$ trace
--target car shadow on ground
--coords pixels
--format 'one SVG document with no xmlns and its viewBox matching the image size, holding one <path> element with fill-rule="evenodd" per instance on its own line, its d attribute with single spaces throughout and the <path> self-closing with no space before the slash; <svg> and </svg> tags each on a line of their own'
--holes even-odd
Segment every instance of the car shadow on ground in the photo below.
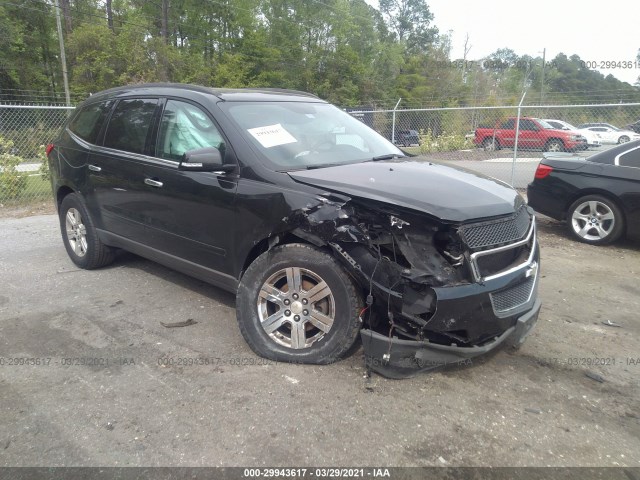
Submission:
<svg viewBox="0 0 640 480">
<path fill-rule="evenodd" d="M 235 308 L 235 295 L 220 288 L 184 274 L 164 266 L 160 264 L 123 250 L 118 250 L 115 261 L 109 266 L 103 269 L 116 268 L 130 268 L 140 270 L 172 283 L 178 286 L 192 291 L 230 308 Z"/>
</svg>

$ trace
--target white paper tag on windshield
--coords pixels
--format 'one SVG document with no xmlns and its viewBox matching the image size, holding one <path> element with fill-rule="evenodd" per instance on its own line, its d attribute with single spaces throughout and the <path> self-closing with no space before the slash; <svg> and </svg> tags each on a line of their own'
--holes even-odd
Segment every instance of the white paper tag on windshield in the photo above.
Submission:
<svg viewBox="0 0 640 480">
<path fill-rule="evenodd" d="M 270 148 L 276 146 L 298 142 L 287 130 L 283 128 L 281 124 L 272 125 L 248 129 L 247 131 L 265 148 Z"/>
</svg>

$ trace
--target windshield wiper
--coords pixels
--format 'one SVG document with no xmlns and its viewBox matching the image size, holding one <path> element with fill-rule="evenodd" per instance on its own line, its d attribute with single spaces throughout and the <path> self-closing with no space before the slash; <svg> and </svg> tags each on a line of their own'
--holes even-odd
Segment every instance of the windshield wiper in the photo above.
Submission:
<svg viewBox="0 0 640 480">
<path fill-rule="evenodd" d="M 378 161 L 389 160 L 399 158 L 405 158 L 406 156 L 407 155 L 389 154 L 386 154 L 382 155 L 376 156 L 370 159 L 370 161 Z"/>
<path fill-rule="evenodd" d="M 329 163 L 327 163 L 325 164 L 309 165 L 305 167 L 307 171 L 308 170 L 312 170 L 315 169 L 326 168 L 341 165 L 343 164 Z"/>
</svg>

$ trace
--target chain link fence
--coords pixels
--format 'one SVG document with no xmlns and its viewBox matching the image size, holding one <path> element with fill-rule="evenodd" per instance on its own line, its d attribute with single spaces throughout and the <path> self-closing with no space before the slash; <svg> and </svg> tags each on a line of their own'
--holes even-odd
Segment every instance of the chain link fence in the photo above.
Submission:
<svg viewBox="0 0 640 480">
<path fill-rule="evenodd" d="M 539 160 L 548 153 L 586 157 L 607 149 L 617 144 L 640 138 L 640 103 L 629 104 L 521 106 L 470 107 L 397 110 L 351 110 L 350 113 L 411 154 L 420 155 L 420 159 L 464 167 L 500 179 L 522 190 L 532 180 Z"/>
<path fill-rule="evenodd" d="M 47 200 L 52 198 L 47 165 L 45 161 L 45 148 L 57 135 L 72 109 L 72 107 L 48 106 L 0 105 L 0 205 L 18 205 L 41 199 Z"/>
<path fill-rule="evenodd" d="M 411 154 L 419 155 L 418 159 L 461 166 L 502 180 L 518 188 L 525 188 L 532 178 L 543 151 L 571 151 L 567 153 L 586 157 L 622 142 L 640 138 L 640 102 L 635 104 L 522 106 L 518 117 L 518 106 L 443 108 L 401 110 L 351 110 L 350 113 Z M 45 148 L 57 135 L 72 109 L 72 107 L 0 105 L 0 205 L 20 204 L 52 198 L 45 158 Z M 550 126 L 563 132 L 551 135 L 546 127 Z M 568 138 L 584 137 L 584 142 L 578 144 Z M 518 146 L 515 141 L 515 128 L 518 129 Z"/>
</svg>

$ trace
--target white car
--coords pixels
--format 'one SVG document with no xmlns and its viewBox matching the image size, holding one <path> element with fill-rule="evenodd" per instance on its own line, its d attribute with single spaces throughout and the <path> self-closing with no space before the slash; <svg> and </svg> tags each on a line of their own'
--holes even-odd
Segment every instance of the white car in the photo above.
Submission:
<svg viewBox="0 0 640 480">
<path fill-rule="evenodd" d="M 630 130 L 622 130 L 614 127 L 594 126 L 586 129 L 599 135 L 603 144 L 620 144 L 635 140 L 640 140 L 640 134 Z"/>
<path fill-rule="evenodd" d="M 583 129 L 577 128 L 567 122 L 561 120 L 553 119 L 544 119 L 544 121 L 548 123 L 553 127 L 560 130 L 570 131 L 581 135 L 585 137 L 587 141 L 587 145 L 591 147 L 599 147 L 603 143 L 601 139 L 599 134 L 588 129 Z"/>
</svg>

